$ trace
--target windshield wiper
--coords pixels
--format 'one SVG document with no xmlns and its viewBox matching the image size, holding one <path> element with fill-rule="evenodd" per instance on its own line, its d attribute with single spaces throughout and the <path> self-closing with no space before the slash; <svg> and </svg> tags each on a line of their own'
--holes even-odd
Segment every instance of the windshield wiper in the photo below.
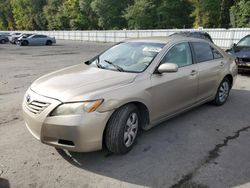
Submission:
<svg viewBox="0 0 250 188">
<path fill-rule="evenodd" d="M 123 72 L 124 72 L 124 69 L 121 67 L 107 60 L 103 60 L 106 62 L 116 68 L 118 71 Z"/>
</svg>

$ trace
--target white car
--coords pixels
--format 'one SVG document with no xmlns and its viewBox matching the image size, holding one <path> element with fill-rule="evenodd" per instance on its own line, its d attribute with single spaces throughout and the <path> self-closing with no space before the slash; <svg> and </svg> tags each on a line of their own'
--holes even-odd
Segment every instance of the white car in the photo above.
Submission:
<svg viewBox="0 0 250 188">
<path fill-rule="evenodd" d="M 56 43 L 55 37 L 51 37 L 44 35 L 35 34 L 33 35 L 32 35 L 26 38 L 24 37 L 19 38 L 17 42 L 18 45 L 28 46 L 29 45 L 53 45 L 51 44 Z"/>
<path fill-rule="evenodd" d="M 15 44 L 17 38 L 18 38 L 23 34 L 21 33 L 11 33 L 11 34 L 8 38 L 10 42 L 10 43 Z"/>
</svg>

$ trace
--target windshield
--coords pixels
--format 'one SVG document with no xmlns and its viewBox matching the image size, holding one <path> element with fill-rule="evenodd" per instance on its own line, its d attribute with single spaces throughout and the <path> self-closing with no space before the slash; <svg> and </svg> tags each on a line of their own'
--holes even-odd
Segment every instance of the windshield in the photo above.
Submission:
<svg viewBox="0 0 250 188">
<path fill-rule="evenodd" d="M 250 36 L 246 36 L 248 37 L 245 37 L 239 41 L 240 42 L 236 45 L 238 46 L 250 46 Z"/>
<path fill-rule="evenodd" d="M 161 51 L 165 44 L 157 43 L 134 42 L 124 42 L 126 43 L 121 43 L 112 47 L 93 59 L 87 64 L 91 65 L 96 66 L 100 68 L 114 70 L 124 72 L 141 72 L 145 70 L 160 51 Z"/>
</svg>

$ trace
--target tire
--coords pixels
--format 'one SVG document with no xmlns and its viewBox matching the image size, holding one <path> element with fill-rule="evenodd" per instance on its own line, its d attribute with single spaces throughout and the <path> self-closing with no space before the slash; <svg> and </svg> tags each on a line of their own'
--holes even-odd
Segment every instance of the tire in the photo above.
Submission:
<svg viewBox="0 0 250 188">
<path fill-rule="evenodd" d="M 3 44 L 7 43 L 6 42 L 5 39 L 2 39 L 1 42 Z"/>
<path fill-rule="evenodd" d="M 217 105 L 215 106 L 220 106 L 224 104 L 226 102 L 230 92 L 231 87 L 231 83 L 229 79 L 225 77 L 220 84 L 219 88 L 218 88 L 214 101 L 213 99 L 213 104 Z"/>
<path fill-rule="evenodd" d="M 52 45 L 52 41 L 48 40 L 46 43 L 46 45 L 50 45 L 48 46 Z"/>
<path fill-rule="evenodd" d="M 26 46 L 30 45 L 29 44 L 29 42 L 25 40 L 22 42 L 21 41 L 21 45 Z"/>
<path fill-rule="evenodd" d="M 140 119 L 139 112 L 137 108 L 134 104 L 129 104 L 120 108 L 116 111 L 114 113 L 109 120 L 106 128 L 105 137 L 105 143 L 108 150 L 113 153 L 118 154 L 124 154 L 130 151 L 134 145 L 140 125 Z"/>
</svg>

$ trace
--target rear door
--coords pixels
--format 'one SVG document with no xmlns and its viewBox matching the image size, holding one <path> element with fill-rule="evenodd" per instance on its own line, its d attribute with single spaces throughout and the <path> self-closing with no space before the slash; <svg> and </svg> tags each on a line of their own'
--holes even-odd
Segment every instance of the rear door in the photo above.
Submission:
<svg viewBox="0 0 250 188">
<path fill-rule="evenodd" d="M 218 84 L 220 81 L 224 66 L 223 57 L 218 51 L 207 43 L 205 42 L 192 42 L 192 47 L 197 65 L 199 74 L 198 79 L 198 101 L 206 100 L 206 99 L 210 98 L 214 95 L 217 90 Z"/>
<path fill-rule="evenodd" d="M 41 45 L 44 44 L 44 35 L 38 35 L 37 40 L 37 44 Z"/>
<path fill-rule="evenodd" d="M 41 45 L 45 45 L 47 40 L 47 36 L 45 35 L 40 35 L 40 41 L 39 41 Z"/>
</svg>

